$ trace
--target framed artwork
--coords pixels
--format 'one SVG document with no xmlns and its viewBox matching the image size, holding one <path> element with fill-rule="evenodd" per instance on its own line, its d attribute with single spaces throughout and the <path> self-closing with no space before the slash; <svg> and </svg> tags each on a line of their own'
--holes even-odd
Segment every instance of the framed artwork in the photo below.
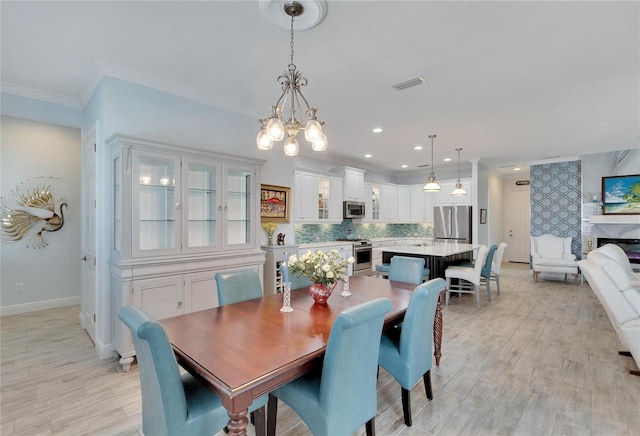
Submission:
<svg viewBox="0 0 640 436">
<path fill-rule="evenodd" d="M 486 224 L 487 220 L 487 209 L 480 209 L 480 224 Z"/>
<path fill-rule="evenodd" d="M 260 199 L 260 214 L 261 222 L 267 222 L 288 223 L 289 221 L 290 203 L 290 188 L 281 186 L 268 185 L 262 184 L 261 186 Z"/>
<path fill-rule="evenodd" d="M 603 214 L 618 215 L 640 215 L 640 174 L 615 176 L 607 177 L 602 177 L 602 190 Z"/>
</svg>

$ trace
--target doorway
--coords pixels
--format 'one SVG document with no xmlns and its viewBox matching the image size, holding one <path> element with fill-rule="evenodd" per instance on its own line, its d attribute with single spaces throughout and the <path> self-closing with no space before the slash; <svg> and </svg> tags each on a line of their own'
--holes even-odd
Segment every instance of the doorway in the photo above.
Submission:
<svg viewBox="0 0 640 436">
<path fill-rule="evenodd" d="M 509 189 L 507 192 L 507 203 L 506 207 L 507 215 L 507 233 L 506 237 L 508 245 L 507 254 L 508 262 L 530 263 L 530 250 L 529 246 L 530 240 L 530 194 L 528 189 Z"/>
<path fill-rule="evenodd" d="M 82 229 L 81 233 L 82 255 L 81 259 L 82 263 L 81 272 L 82 287 L 81 296 L 81 325 L 87 332 L 95 344 L 96 340 L 96 249 L 96 230 L 95 226 L 96 186 L 95 182 L 96 174 L 96 155 L 97 129 L 94 125 L 82 139 L 82 182 L 81 186 L 82 204 Z"/>
</svg>

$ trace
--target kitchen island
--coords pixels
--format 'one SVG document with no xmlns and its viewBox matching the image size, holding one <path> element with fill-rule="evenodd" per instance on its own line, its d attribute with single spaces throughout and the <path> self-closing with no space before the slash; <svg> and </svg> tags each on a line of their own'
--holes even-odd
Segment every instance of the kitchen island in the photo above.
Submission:
<svg viewBox="0 0 640 436">
<path fill-rule="evenodd" d="M 425 267 L 430 269 L 430 274 L 429 279 L 438 278 L 444 278 L 444 273 L 448 265 L 469 261 L 473 261 L 473 251 L 478 249 L 484 245 L 459 243 L 453 242 L 437 242 L 432 245 L 411 245 L 391 246 L 382 250 L 382 263 L 390 263 L 393 256 L 398 255 L 412 257 L 419 257 L 425 259 Z"/>
</svg>

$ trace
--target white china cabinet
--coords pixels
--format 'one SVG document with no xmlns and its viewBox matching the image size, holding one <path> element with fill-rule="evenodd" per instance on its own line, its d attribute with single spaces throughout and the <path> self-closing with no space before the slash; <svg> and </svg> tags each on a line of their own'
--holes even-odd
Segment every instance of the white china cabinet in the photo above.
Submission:
<svg viewBox="0 0 640 436">
<path fill-rule="evenodd" d="M 259 222 L 259 169 L 262 161 L 244 159 L 164 144 L 160 144 L 115 134 L 106 142 L 112 149 L 112 183 L 113 246 L 111 264 L 111 286 L 114 304 L 113 341 L 125 370 L 133 359 L 134 351 L 128 331 L 117 319 L 117 312 L 123 305 L 132 304 L 138 306 L 158 319 L 218 306 L 215 273 L 235 269 L 254 268 L 261 278 L 265 258 L 256 241 Z"/>
</svg>

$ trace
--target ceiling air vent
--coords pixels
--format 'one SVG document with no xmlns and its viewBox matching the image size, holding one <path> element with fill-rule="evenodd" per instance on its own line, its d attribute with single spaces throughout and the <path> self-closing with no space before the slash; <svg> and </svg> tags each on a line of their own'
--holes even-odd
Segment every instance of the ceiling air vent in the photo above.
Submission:
<svg viewBox="0 0 640 436">
<path fill-rule="evenodd" d="M 398 83 L 392 86 L 398 90 L 402 90 L 407 88 L 425 83 L 426 83 L 426 81 L 422 76 L 419 76 L 412 78 L 403 82 Z"/>
</svg>

